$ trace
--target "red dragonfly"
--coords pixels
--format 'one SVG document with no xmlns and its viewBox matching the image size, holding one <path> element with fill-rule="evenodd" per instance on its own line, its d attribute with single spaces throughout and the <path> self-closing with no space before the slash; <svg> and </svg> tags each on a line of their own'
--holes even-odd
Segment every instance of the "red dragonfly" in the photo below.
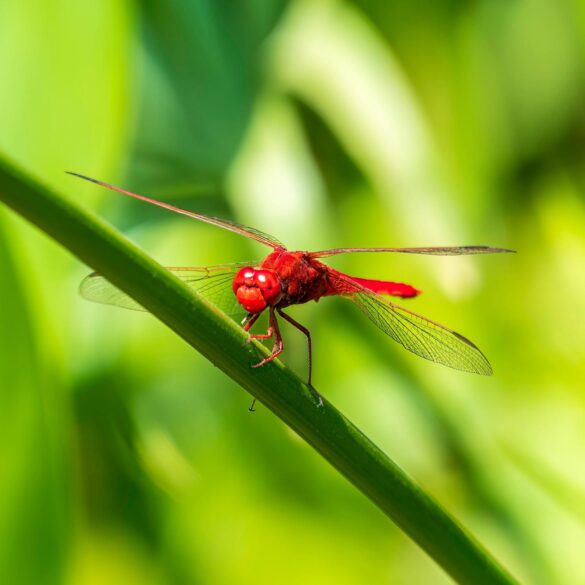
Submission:
<svg viewBox="0 0 585 585">
<path fill-rule="evenodd" d="M 428 360 L 456 369 L 483 375 L 492 375 L 491 365 L 478 347 L 465 337 L 438 323 L 395 304 L 385 297 L 412 298 L 422 292 L 405 283 L 357 278 L 340 272 L 322 263 L 320 259 L 344 253 L 399 253 L 450 256 L 513 252 L 506 249 L 483 246 L 430 247 L 416 248 L 340 248 L 314 252 L 290 251 L 277 239 L 260 231 L 226 220 L 206 216 L 179 208 L 76 173 L 68 173 L 125 195 L 237 233 L 270 247 L 272 251 L 260 262 L 248 262 L 206 267 L 168 267 L 172 272 L 198 293 L 205 296 L 234 318 L 245 314 L 242 324 L 245 331 L 249 332 L 262 313 L 268 309 L 269 325 L 267 332 L 262 334 L 249 334 L 249 339 L 274 339 L 274 344 L 270 355 L 252 367 L 260 367 L 270 362 L 283 352 L 284 345 L 276 314 L 305 334 L 308 344 L 308 384 L 322 405 L 322 400 L 312 385 L 312 352 L 310 331 L 282 310 L 291 306 L 335 295 L 350 299 L 379 328 L 409 351 Z M 91 301 L 144 311 L 141 306 L 98 274 L 94 273 L 84 279 L 80 288 L 82 296 Z"/>
</svg>

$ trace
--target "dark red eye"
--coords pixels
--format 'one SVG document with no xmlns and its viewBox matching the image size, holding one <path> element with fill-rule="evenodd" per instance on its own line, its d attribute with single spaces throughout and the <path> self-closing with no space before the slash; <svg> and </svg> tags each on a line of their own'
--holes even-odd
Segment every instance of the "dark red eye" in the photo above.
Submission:
<svg viewBox="0 0 585 585">
<path fill-rule="evenodd" d="M 246 267 L 239 270 L 234 279 L 233 284 L 233 291 L 238 301 L 247 312 L 254 313 L 258 313 L 264 310 L 266 306 L 275 304 L 279 299 L 281 295 L 281 289 L 280 282 L 275 274 L 271 271 L 267 270 L 255 269 L 251 267 Z"/>
<path fill-rule="evenodd" d="M 267 304 L 271 305 L 277 302 L 281 295 L 281 287 L 280 282 L 276 275 L 272 271 L 266 270 L 255 270 L 254 281 L 257 286 L 262 292 L 264 298 Z"/>
<path fill-rule="evenodd" d="M 233 291 L 235 295 L 239 287 L 243 285 L 250 286 L 254 286 L 254 277 L 256 270 L 252 267 L 244 267 L 238 271 L 234 279 L 233 284 Z"/>
</svg>

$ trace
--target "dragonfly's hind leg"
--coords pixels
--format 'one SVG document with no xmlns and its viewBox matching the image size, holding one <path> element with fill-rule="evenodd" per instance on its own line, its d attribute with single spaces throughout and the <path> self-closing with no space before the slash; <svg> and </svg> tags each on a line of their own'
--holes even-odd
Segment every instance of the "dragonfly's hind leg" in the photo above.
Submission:
<svg viewBox="0 0 585 585">
<path fill-rule="evenodd" d="M 284 345 L 274 308 L 270 306 L 269 323 L 269 328 L 266 335 L 250 336 L 250 338 L 263 339 L 271 338 L 273 334 L 275 339 L 273 348 L 271 354 L 260 362 L 252 366 L 254 369 L 260 367 L 273 360 L 283 352 Z M 307 337 L 308 347 L 308 386 L 317 401 L 317 406 L 322 407 L 324 403 L 322 398 L 318 391 L 312 386 L 312 345 L 311 336 L 309 330 L 279 309 L 278 312 L 285 320 L 298 329 Z M 246 331 L 250 328 L 257 319 L 259 315 L 253 315 L 246 323 L 244 327 Z M 250 407 L 250 411 L 254 410 L 255 399 Z"/>
<path fill-rule="evenodd" d="M 318 402 L 319 407 L 323 407 L 323 400 L 320 394 L 312 385 L 312 342 L 310 333 L 308 329 L 281 310 L 278 310 L 279 315 L 281 316 L 292 325 L 299 330 L 306 336 L 308 345 L 308 386 Z"/>
</svg>

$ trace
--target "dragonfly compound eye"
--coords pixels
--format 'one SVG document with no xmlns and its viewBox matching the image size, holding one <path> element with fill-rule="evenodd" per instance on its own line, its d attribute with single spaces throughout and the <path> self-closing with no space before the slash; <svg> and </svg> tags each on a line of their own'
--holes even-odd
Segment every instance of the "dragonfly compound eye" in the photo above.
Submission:
<svg viewBox="0 0 585 585">
<path fill-rule="evenodd" d="M 258 313 L 264 310 L 269 304 L 273 304 L 277 301 L 281 294 L 281 290 L 280 283 L 277 278 L 272 272 L 264 270 L 257 270 L 251 267 L 244 267 L 235 276 L 233 284 L 233 290 L 239 303 L 244 309 L 250 313 Z"/>
<path fill-rule="evenodd" d="M 281 295 L 282 291 L 279 279 L 272 271 L 266 270 L 255 270 L 254 280 L 256 285 L 262 292 L 263 297 L 268 305 L 273 305 L 278 301 Z"/>
<path fill-rule="evenodd" d="M 243 286 L 250 287 L 255 286 L 254 279 L 255 269 L 251 267 L 244 267 L 238 271 L 234 279 L 233 284 L 233 291 L 237 297 L 237 292 L 239 288 Z"/>
</svg>

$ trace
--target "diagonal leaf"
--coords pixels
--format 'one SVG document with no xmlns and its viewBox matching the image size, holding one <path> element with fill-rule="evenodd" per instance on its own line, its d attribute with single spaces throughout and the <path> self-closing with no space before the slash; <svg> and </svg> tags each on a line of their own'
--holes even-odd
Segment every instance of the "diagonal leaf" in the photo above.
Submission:
<svg viewBox="0 0 585 585">
<path fill-rule="evenodd" d="M 36 225 L 142 305 L 276 414 L 358 488 L 447 571 L 458 582 L 476 585 L 489 584 L 510 584 L 516 582 L 474 539 L 357 428 L 328 402 L 318 409 L 310 392 L 305 384 L 280 362 L 253 371 L 249 366 L 261 347 L 246 345 L 246 335 L 236 324 L 191 291 L 183 283 L 146 255 L 105 222 L 34 181 L 7 163 L 0 161 L 0 200 Z"/>
</svg>

